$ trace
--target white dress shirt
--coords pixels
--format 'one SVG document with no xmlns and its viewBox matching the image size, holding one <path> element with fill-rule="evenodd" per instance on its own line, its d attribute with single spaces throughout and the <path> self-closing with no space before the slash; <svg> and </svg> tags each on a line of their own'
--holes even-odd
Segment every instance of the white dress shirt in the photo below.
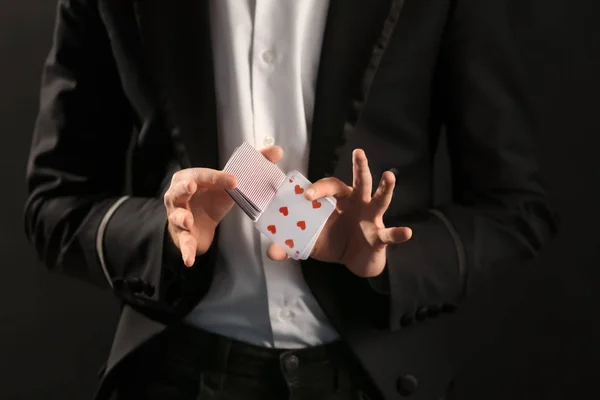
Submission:
<svg viewBox="0 0 600 400">
<path fill-rule="evenodd" d="M 317 73 L 328 6 L 327 0 L 209 0 L 219 128 L 219 149 L 222 168 L 236 147 L 246 140 L 259 149 L 276 144 L 284 148 L 284 159 L 278 164 L 285 173 L 295 169 L 307 175 L 310 130 L 312 123 Z M 186 319 L 188 324 L 229 337 L 262 346 L 281 348 L 300 348 L 330 342 L 338 337 L 304 281 L 299 262 L 291 260 L 275 262 L 268 259 L 266 252 L 269 243 L 254 227 L 251 220 L 236 206 L 220 225 L 219 238 L 219 256 L 212 285 L 206 296 Z"/>
</svg>

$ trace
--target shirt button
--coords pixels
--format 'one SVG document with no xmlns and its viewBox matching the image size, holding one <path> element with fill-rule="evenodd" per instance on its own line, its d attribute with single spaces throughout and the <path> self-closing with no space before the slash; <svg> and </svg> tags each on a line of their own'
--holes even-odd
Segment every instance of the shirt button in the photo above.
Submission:
<svg viewBox="0 0 600 400">
<path fill-rule="evenodd" d="M 268 64 L 272 64 L 274 62 L 275 56 L 273 52 L 271 51 L 266 51 L 262 53 L 262 58 L 264 62 Z"/>
<path fill-rule="evenodd" d="M 271 136 L 266 136 L 263 140 L 263 145 L 267 147 L 273 146 L 275 142 L 274 138 Z"/>
<path fill-rule="evenodd" d="M 280 315 L 281 319 L 286 320 L 290 318 L 291 316 L 291 312 L 287 309 L 283 309 L 280 311 Z"/>
</svg>

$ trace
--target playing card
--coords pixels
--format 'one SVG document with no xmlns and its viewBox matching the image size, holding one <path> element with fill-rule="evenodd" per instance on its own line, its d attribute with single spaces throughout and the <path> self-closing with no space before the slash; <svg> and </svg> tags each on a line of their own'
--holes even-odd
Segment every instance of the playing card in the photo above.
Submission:
<svg viewBox="0 0 600 400">
<path fill-rule="evenodd" d="M 253 221 L 256 221 L 269 204 L 285 178 L 285 174 L 274 164 L 268 160 L 248 142 L 244 142 L 241 146 L 237 147 L 223 169 L 223 171 L 231 174 L 237 178 L 238 184 L 235 189 L 228 189 L 227 192 L 232 198 Z"/>
<path fill-rule="evenodd" d="M 300 259 L 305 259 L 309 258 L 316 242 L 327 221 L 328 220 L 325 220 L 320 227 L 309 243 L 305 248 L 305 249 L 300 256 Z"/>
<path fill-rule="evenodd" d="M 312 245 L 321 229 L 335 208 L 336 202 L 335 198 L 329 197 L 311 201 L 304 198 L 304 193 L 311 183 L 297 171 L 292 171 L 285 178 L 271 202 L 256 222 L 255 226 L 259 231 L 284 248 L 290 257 L 294 259 L 307 259 L 311 252 L 306 249 Z"/>
</svg>

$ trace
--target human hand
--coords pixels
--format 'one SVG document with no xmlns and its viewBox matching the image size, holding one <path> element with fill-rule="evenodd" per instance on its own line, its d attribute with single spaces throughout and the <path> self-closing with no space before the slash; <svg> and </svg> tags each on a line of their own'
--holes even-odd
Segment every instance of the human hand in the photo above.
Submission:
<svg viewBox="0 0 600 400">
<path fill-rule="evenodd" d="M 348 186 L 338 179 L 331 177 L 322 179 L 312 184 L 304 195 L 309 201 L 329 196 L 337 197 L 337 207 L 326 223 L 313 248 L 311 258 L 321 261 L 339 263 L 344 265 L 358 277 L 375 277 L 382 272 L 386 264 L 386 247 L 391 244 L 405 242 L 411 238 L 412 232 L 409 227 L 394 227 L 386 228 L 383 222 L 383 216 L 391 201 L 395 184 L 394 174 L 388 171 L 384 172 L 376 191 L 372 196 L 372 179 L 367 158 L 363 150 L 357 149 L 352 154 L 353 170 L 353 187 Z M 269 247 L 267 254 L 272 260 L 283 260 L 289 258 L 284 249 L 274 243 Z"/>
<path fill-rule="evenodd" d="M 231 174 L 208 168 L 191 168 L 178 171 L 174 174 L 169 188 L 164 197 L 164 203 L 167 210 L 168 224 L 168 231 L 173 242 L 181 252 L 184 263 L 189 267 L 193 265 L 196 256 L 206 253 L 212 244 L 217 226 L 235 204 L 225 190 L 235 188 L 237 184 L 236 178 Z M 276 163 L 280 161 L 283 155 L 283 149 L 278 146 L 271 146 L 260 151 L 271 162 Z"/>
</svg>

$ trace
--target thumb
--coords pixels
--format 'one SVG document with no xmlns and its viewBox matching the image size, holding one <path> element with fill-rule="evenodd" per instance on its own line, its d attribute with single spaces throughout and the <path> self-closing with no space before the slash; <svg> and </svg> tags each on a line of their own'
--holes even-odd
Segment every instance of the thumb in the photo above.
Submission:
<svg viewBox="0 0 600 400">
<path fill-rule="evenodd" d="M 283 248 L 277 244 L 276 243 L 272 243 L 267 250 L 267 255 L 271 260 L 278 261 L 282 261 L 286 260 L 290 258 Z"/>
</svg>

